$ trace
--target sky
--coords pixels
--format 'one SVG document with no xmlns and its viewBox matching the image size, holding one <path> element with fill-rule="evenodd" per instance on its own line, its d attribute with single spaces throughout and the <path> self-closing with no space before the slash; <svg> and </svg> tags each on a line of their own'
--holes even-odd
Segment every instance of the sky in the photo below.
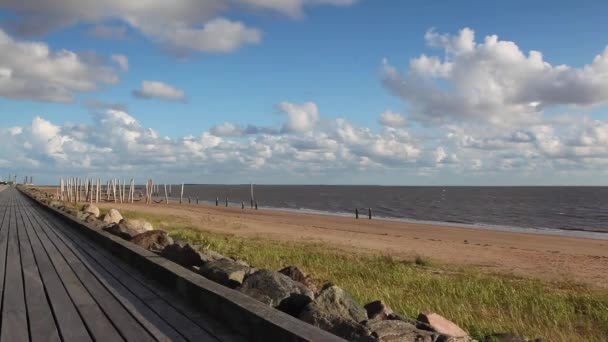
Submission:
<svg viewBox="0 0 608 342">
<path fill-rule="evenodd" d="M 56 184 L 59 177 L 154 178 L 157 182 L 303 184 L 456 185 L 608 185 L 608 26 L 604 24 L 608 1 L 500 1 L 300 0 L 79 0 L 0 0 L 0 179 L 12 174 L 33 176 L 36 183 Z"/>
</svg>

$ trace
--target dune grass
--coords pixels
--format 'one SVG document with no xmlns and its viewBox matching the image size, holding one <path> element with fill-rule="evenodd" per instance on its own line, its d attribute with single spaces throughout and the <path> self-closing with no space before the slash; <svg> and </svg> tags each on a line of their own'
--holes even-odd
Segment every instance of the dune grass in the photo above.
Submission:
<svg viewBox="0 0 608 342">
<path fill-rule="evenodd" d="M 329 281 L 347 290 L 362 304 L 381 298 L 398 313 L 415 318 L 419 312 L 429 310 L 436 312 L 455 322 L 466 330 L 475 338 L 480 339 L 489 333 L 502 332 L 512 332 L 530 338 L 542 337 L 547 341 L 605 341 L 608 334 L 608 291 L 571 283 L 555 283 L 479 271 L 471 267 L 454 267 L 435 263 L 421 257 L 410 260 L 402 260 L 383 255 L 374 255 L 343 251 L 328 245 L 300 242 L 282 242 L 259 238 L 246 238 L 202 231 L 194 226 L 190 221 L 176 216 L 158 215 L 124 211 L 123 217 L 145 219 L 158 228 L 168 231 L 175 239 L 210 248 L 223 254 L 244 260 L 256 267 L 276 270 L 289 265 L 298 265 L 319 284 Z"/>
</svg>

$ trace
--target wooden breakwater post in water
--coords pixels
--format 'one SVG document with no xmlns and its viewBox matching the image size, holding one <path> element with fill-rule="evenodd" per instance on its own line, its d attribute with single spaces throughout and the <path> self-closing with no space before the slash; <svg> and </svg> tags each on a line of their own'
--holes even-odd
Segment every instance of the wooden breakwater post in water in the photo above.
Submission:
<svg viewBox="0 0 608 342">
<path fill-rule="evenodd" d="M 229 198 L 227 197 L 226 196 L 225 206 L 228 207 Z"/>
<path fill-rule="evenodd" d="M 355 218 L 358 219 L 359 219 L 359 212 L 357 207 L 355 210 Z"/>
<path fill-rule="evenodd" d="M 251 183 L 250 186 L 250 203 L 252 209 L 254 206 L 254 190 L 253 183 Z"/>
<path fill-rule="evenodd" d="M 216 206 L 219 206 L 219 197 L 216 196 L 216 202 L 215 200 Z"/>
<path fill-rule="evenodd" d="M 370 221 L 372 218 L 372 210 L 370 207 L 368 210 L 368 215 Z"/>
</svg>

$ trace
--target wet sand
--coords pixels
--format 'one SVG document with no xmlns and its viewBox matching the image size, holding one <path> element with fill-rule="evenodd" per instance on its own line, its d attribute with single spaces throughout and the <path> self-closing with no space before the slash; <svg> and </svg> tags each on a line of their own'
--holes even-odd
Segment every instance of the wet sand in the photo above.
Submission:
<svg viewBox="0 0 608 342">
<path fill-rule="evenodd" d="M 378 220 L 371 220 L 264 209 L 256 211 L 249 209 L 219 207 L 204 205 L 155 204 L 151 205 L 100 203 L 99 207 L 112 208 L 162 215 L 174 215 L 190 221 L 192 225 L 201 229 L 221 233 L 268 238 L 285 241 L 300 241 L 326 243 L 340 248 L 367 252 L 377 252 L 398 257 L 410 258 L 419 255 L 445 264 L 474 266 L 487 271 L 505 273 L 548 280 L 574 281 L 608 289 L 608 240 L 598 240 L 561 236 L 543 235 L 446 226 L 438 224 L 407 223 Z"/>
</svg>

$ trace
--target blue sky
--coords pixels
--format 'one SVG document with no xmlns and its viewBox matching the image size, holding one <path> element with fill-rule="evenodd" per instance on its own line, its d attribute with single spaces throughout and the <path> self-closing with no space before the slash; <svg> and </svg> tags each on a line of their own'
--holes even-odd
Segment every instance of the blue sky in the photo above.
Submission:
<svg viewBox="0 0 608 342">
<path fill-rule="evenodd" d="M 12 78 L 23 77 L 28 87 L 64 87 L 71 100 L 43 98 L 37 93 L 0 87 L 0 114 L 5 137 L 17 147 L 0 157 L 0 170 L 28 173 L 75 168 L 80 173 L 103 172 L 109 163 L 119 163 L 111 172 L 128 174 L 133 169 L 124 162 L 140 156 L 140 147 L 130 150 L 71 135 L 69 128 L 76 124 L 85 131 L 100 126 L 104 116 L 116 118 L 116 106 L 90 106 L 90 102 L 120 104 L 120 112 L 138 121 L 106 119 L 134 130 L 139 140 L 127 144 L 140 144 L 148 127 L 177 145 L 186 137 L 201 137 L 206 134 L 222 140 L 212 147 L 232 154 L 230 158 L 207 149 L 191 164 L 213 173 L 218 164 L 248 170 L 267 182 L 430 184 L 595 184 L 603 172 L 605 157 L 603 149 L 608 83 L 608 68 L 601 63 L 589 73 L 578 77 L 608 45 L 608 30 L 604 22 L 608 3 L 600 1 L 522 1 L 498 2 L 321 0 L 317 1 L 296 0 L 289 9 L 279 2 L 240 0 L 220 12 L 204 1 L 177 0 L 174 8 L 133 9 L 112 0 L 100 7 L 86 0 L 75 10 L 66 1 L 54 0 L 33 10 L 18 0 L 0 3 L 1 27 L 11 41 L 0 54 L 0 69 L 11 70 Z M 92 70 L 64 81 L 46 71 L 32 77 L 13 57 L 9 47 L 27 42 L 45 44 L 52 53 L 64 50 L 76 53 L 83 67 Z M 543 61 L 552 65 L 533 78 L 494 75 L 507 65 L 521 71 L 528 67 L 525 60 L 501 60 L 510 52 L 504 49 L 455 52 L 444 37 L 461 37 L 464 28 L 474 31 L 474 43 L 481 47 L 486 36 L 497 35 L 499 42 L 512 42 L 525 58 L 531 49 L 542 53 Z M 202 38 L 205 27 L 219 17 L 240 23 L 260 36 L 247 38 L 226 49 Z M 420 72 L 423 81 L 412 81 L 411 61 L 422 56 L 437 57 L 446 68 L 484 74 L 471 83 L 453 71 L 438 76 L 430 67 Z M 60 141 L 61 148 L 48 152 L 34 151 L 34 121 L 40 119 L 58 129 L 44 138 Z M 225 123 L 240 127 L 251 126 L 275 130 L 271 133 L 219 132 L 216 128 Z M 141 88 L 144 81 L 159 82 L 184 95 L 178 98 Z M 250 160 L 241 156 L 254 143 L 272 151 Z M 493 86 L 503 88 L 483 94 L 485 104 L 470 97 L 472 88 Z M 77 150 L 92 159 L 92 164 L 77 165 L 65 152 Z M 408 124 L 381 123 L 380 116 L 390 110 Z M 90 32 L 102 28 L 123 30 L 120 37 L 101 37 Z M 31 18 L 42 15 L 49 18 L 49 28 L 31 27 Z M 128 59 L 128 70 L 121 70 L 110 56 L 121 55 Z M 318 141 L 322 146 L 297 150 L 301 140 Z M 534 137 L 529 142 L 511 141 L 508 137 L 523 133 Z M 212 182 L 238 182 L 240 171 L 232 177 L 213 177 Z M 93 153 L 106 147 L 113 157 L 96 160 Z M 162 164 L 157 176 L 168 178 L 173 166 Z M 559 100 L 558 92 L 572 86 L 572 98 Z M 96 89 L 81 89 L 70 82 L 85 80 Z M 176 38 L 184 27 L 190 30 L 188 43 Z M 430 103 L 441 96 L 459 95 L 445 103 Z M 527 110 L 526 103 L 542 102 L 542 109 Z M 173 146 L 173 154 L 188 156 L 183 147 Z M 112 74 L 116 79 L 106 83 L 98 74 Z M 421 101 L 419 95 L 435 92 L 437 96 Z M 274 158 L 283 160 L 296 155 L 279 168 Z M 387 76 L 390 68 L 398 69 L 400 76 Z M 483 69 L 488 63 L 497 65 L 496 71 Z M 147 94 L 143 98 L 132 95 L 137 89 Z M 565 72 L 556 67 L 562 64 L 575 71 Z M 211 39 L 238 39 L 220 34 Z M 16 135 L 8 132 L 18 126 L 23 132 Z M 349 138 L 343 133 L 351 129 L 358 132 Z M 431 90 L 422 87 L 427 81 L 434 84 Z M 137 163 L 154 163 L 155 157 Z M 345 170 L 354 171 L 345 179 Z M 346 130 L 340 120 L 349 122 Z M 24 48 L 21 54 L 33 54 Z M 197 178 L 185 172 L 183 177 Z"/>
</svg>

